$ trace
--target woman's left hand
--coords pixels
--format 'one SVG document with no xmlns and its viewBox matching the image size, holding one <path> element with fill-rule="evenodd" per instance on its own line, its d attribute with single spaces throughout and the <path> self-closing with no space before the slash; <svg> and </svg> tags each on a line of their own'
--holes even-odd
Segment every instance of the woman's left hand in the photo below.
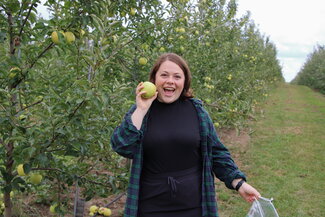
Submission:
<svg viewBox="0 0 325 217">
<path fill-rule="evenodd" d="M 248 202 L 252 203 L 254 200 L 259 198 L 260 197 L 261 197 L 260 193 L 254 188 L 252 186 L 245 182 L 246 183 L 243 183 L 241 187 L 240 187 L 238 191 L 241 196 Z"/>
</svg>

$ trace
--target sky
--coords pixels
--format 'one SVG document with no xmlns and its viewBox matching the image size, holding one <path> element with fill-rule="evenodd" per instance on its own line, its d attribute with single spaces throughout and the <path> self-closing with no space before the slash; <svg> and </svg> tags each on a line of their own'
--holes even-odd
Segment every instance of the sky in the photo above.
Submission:
<svg viewBox="0 0 325 217">
<path fill-rule="evenodd" d="M 250 11 L 251 18 L 254 22 L 261 33 L 269 37 L 276 47 L 278 52 L 278 58 L 282 67 L 282 73 L 286 82 L 290 82 L 297 74 L 303 66 L 307 59 L 308 55 L 312 53 L 317 44 L 321 45 L 325 45 L 325 0 L 271 0 L 237 0 L 238 8 L 238 16 L 242 15 Z"/>
</svg>

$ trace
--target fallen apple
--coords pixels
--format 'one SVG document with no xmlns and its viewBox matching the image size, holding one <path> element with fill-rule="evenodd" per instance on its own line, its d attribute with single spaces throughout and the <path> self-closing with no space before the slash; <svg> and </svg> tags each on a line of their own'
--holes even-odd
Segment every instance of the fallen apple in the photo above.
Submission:
<svg viewBox="0 0 325 217">
<path fill-rule="evenodd" d="M 50 206 L 50 212 L 52 213 L 56 213 L 56 210 L 57 204 L 54 204 Z"/>
<path fill-rule="evenodd" d="M 93 206 L 90 206 L 89 211 L 92 213 L 96 213 L 98 211 L 99 207 L 95 205 L 91 205 Z"/>
<path fill-rule="evenodd" d="M 111 216 L 112 212 L 111 209 L 107 208 L 105 208 L 103 212 L 103 215 L 106 216 Z"/>
</svg>

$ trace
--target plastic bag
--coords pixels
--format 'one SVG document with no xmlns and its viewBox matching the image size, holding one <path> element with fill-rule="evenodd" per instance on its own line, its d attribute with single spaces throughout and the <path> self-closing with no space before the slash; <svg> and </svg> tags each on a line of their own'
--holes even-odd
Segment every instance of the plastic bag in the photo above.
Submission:
<svg viewBox="0 0 325 217">
<path fill-rule="evenodd" d="M 261 197 L 260 198 L 254 201 L 246 217 L 279 217 L 279 216 L 272 202 L 273 198 L 269 199 Z"/>
</svg>

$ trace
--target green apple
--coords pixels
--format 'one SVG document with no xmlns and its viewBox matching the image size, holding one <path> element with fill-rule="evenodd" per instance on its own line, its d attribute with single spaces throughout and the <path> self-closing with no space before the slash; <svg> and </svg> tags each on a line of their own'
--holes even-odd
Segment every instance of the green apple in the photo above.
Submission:
<svg viewBox="0 0 325 217">
<path fill-rule="evenodd" d="M 133 16 L 136 14 L 136 10 L 133 8 L 131 8 L 130 11 L 130 15 Z"/>
<path fill-rule="evenodd" d="M 33 184 L 37 185 L 41 183 L 43 177 L 41 176 L 43 175 L 37 174 L 32 174 L 30 177 L 30 182 Z"/>
<path fill-rule="evenodd" d="M 142 95 L 140 95 L 144 98 L 150 98 L 154 96 L 156 92 L 157 89 L 156 88 L 155 84 L 154 84 L 151 82 L 147 81 L 143 83 L 143 87 L 144 86 L 142 90 L 140 91 L 146 91 L 146 93 Z"/>
<path fill-rule="evenodd" d="M 24 114 L 20 115 L 19 118 L 18 116 L 19 120 L 25 120 L 27 118 L 26 115 L 22 115 Z"/>
<path fill-rule="evenodd" d="M 17 172 L 19 176 L 26 176 L 24 169 L 23 165 L 24 166 L 23 164 L 19 164 L 17 167 Z"/>
<path fill-rule="evenodd" d="M 100 207 L 98 211 L 99 214 L 103 214 L 105 209 L 105 207 Z"/>
<path fill-rule="evenodd" d="M 147 59 L 145 57 L 141 57 L 140 59 L 139 57 L 139 64 L 142 65 L 146 65 L 147 63 Z"/>
<path fill-rule="evenodd" d="M 43 100 L 43 96 L 39 95 L 41 96 L 37 96 L 36 99 L 36 101 L 42 101 Z"/>
<path fill-rule="evenodd" d="M 141 48 L 145 50 L 147 50 L 149 47 L 149 45 L 145 43 L 141 45 Z"/>
<path fill-rule="evenodd" d="M 113 35 L 112 38 L 113 42 L 116 42 L 118 38 L 117 35 Z"/>
<path fill-rule="evenodd" d="M 56 213 L 56 210 L 57 204 L 54 204 L 50 206 L 50 212 L 52 213 Z"/>
<path fill-rule="evenodd" d="M 61 36 L 65 37 L 65 33 L 63 31 L 57 32 L 59 31 L 55 31 L 53 32 L 52 32 L 51 36 L 52 42 L 56 44 L 60 44 L 60 38 Z M 58 36 L 61 35 L 60 37 Z"/>
<path fill-rule="evenodd" d="M 65 34 L 65 38 L 67 42 L 67 43 L 71 43 L 75 41 L 75 35 L 71 32 L 65 32 L 64 36 Z"/>
<path fill-rule="evenodd" d="M 185 33 L 186 32 L 185 28 L 181 27 L 180 29 L 179 27 L 179 32 L 181 33 Z"/>
<path fill-rule="evenodd" d="M 112 212 L 109 208 L 105 208 L 103 212 L 103 215 L 106 216 L 111 216 Z"/>
<path fill-rule="evenodd" d="M 180 48 L 180 52 L 181 50 L 182 52 L 186 50 L 185 49 L 182 45 Z"/>
<path fill-rule="evenodd" d="M 15 76 L 21 72 L 21 69 L 17 67 L 14 67 L 10 69 L 9 78 L 12 79 L 15 77 L 17 77 Z"/>
<path fill-rule="evenodd" d="M 90 206 L 89 211 L 92 213 L 96 213 L 98 211 L 99 207 L 95 205 L 91 205 L 93 206 Z"/>
<path fill-rule="evenodd" d="M 84 36 L 86 32 L 82 29 L 80 29 L 79 32 L 79 36 L 82 37 Z"/>
<path fill-rule="evenodd" d="M 14 78 L 16 75 L 16 73 L 10 73 L 9 76 L 10 79 Z"/>
</svg>

